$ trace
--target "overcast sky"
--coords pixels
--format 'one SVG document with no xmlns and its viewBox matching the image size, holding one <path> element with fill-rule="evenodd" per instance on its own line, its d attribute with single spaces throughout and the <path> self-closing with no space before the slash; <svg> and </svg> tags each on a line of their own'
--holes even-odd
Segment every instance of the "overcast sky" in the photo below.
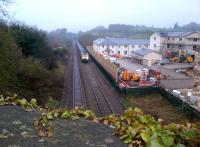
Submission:
<svg viewBox="0 0 200 147">
<path fill-rule="evenodd" d="M 76 32 L 80 30 L 84 31 L 95 27 L 101 25 L 107 26 L 108 24 L 121 23 L 119 24 L 143 25 L 161 27 L 167 27 L 172 26 L 176 21 L 180 24 L 186 24 L 192 21 L 200 23 L 200 0 L 16 0 L 12 7 L 12 14 L 16 19 L 24 22 L 30 25 L 35 25 L 42 29 L 49 30 L 60 28 L 66 28 L 70 31 Z"/>
</svg>

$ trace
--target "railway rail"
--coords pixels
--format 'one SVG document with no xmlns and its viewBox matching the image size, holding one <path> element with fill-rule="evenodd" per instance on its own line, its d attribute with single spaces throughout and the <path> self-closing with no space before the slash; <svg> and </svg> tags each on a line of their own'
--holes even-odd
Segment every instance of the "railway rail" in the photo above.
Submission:
<svg viewBox="0 0 200 147">
<path fill-rule="evenodd" d="M 73 108 L 79 107 L 83 107 L 85 106 L 84 97 L 84 91 L 82 85 L 80 73 L 80 67 L 79 62 L 77 56 L 78 52 L 77 54 L 76 42 L 74 40 L 73 45 Z"/>
<path fill-rule="evenodd" d="M 69 67 L 72 69 L 67 69 L 71 71 L 72 72 L 67 71 L 71 74 L 66 74 L 66 76 L 70 76 L 71 77 L 66 77 L 66 87 L 63 93 L 68 96 L 63 96 L 63 98 L 61 101 L 62 105 L 71 108 L 84 107 L 84 108 L 93 110 L 96 114 L 98 116 L 103 116 L 115 113 L 115 114 L 119 114 L 122 113 L 124 109 L 118 99 L 119 98 L 116 93 L 117 92 L 113 90 L 113 87 L 108 81 L 103 74 L 98 68 L 94 62 L 93 60 L 89 60 L 89 62 L 85 62 L 85 63 L 82 62 L 80 54 L 81 54 L 80 49 L 79 50 L 80 45 L 77 41 L 73 41 L 72 45 L 73 51 L 72 49 L 70 60 L 69 59 L 70 63 Z M 84 49 L 81 45 L 81 50 Z"/>
</svg>

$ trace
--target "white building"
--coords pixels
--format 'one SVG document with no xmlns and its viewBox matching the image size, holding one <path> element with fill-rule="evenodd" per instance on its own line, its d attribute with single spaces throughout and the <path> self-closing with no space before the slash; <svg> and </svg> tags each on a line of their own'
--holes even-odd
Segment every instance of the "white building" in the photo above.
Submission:
<svg viewBox="0 0 200 147">
<path fill-rule="evenodd" d="M 162 60 L 162 55 L 155 51 L 150 49 L 141 49 L 137 51 L 136 51 L 133 56 L 133 60 L 137 61 L 137 62 L 142 64 L 145 65 L 150 66 L 156 62 L 156 61 L 161 60 Z"/>
<path fill-rule="evenodd" d="M 104 38 L 99 38 L 94 41 L 93 42 L 93 49 L 100 54 L 118 55 L 124 56 L 127 57 L 131 57 L 134 53 L 136 51 L 143 48 L 149 48 L 150 46 L 150 42 L 151 41 L 142 39 L 140 40 L 134 40 L 122 38 L 113 38 L 108 37 Z"/>
<path fill-rule="evenodd" d="M 180 52 L 185 52 L 185 51 L 191 54 L 194 54 L 194 50 L 195 50 L 198 48 L 200 48 L 200 32 L 157 32 L 153 34 L 152 34 L 150 38 L 150 49 L 157 51 L 159 51 L 164 55 L 162 56 L 166 56 L 167 52 L 171 52 L 178 53 L 180 56 Z"/>
</svg>

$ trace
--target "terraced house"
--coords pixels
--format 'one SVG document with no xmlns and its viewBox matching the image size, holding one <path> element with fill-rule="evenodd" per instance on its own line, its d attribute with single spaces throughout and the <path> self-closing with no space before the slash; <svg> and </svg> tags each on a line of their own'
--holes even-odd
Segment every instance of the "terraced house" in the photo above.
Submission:
<svg viewBox="0 0 200 147">
<path fill-rule="evenodd" d="M 200 32 L 156 32 L 150 36 L 150 48 L 156 51 L 160 51 L 161 52 L 163 56 L 165 56 L 170 52 L 176 53 L 179 55 L 184 52 L 185 54 L 189 54 L 193 55 L 198 51 L 200 50 Z"/>
<path fill-rule="evenodd" d="M 150 46 L 150 40 L 145 39 L 135 40 L 128 39 L 124 38 L 113 38 L 107 37 L 105 38 L 99 38 L 94 41 L 93 42 L 93 49 L 100 54 L 117 55 L 123 56 L 126 57 L 131 57 L 134 53 L 134 52 L 143 48 L 149 48 Z"/>
</svg>

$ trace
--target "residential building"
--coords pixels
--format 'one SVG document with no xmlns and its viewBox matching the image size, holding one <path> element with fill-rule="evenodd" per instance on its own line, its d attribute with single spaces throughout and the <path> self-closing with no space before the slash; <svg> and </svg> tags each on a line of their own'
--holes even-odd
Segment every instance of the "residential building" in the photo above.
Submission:
<svg viewBox="0 0 200 147">
<path fill-rule="evenodd" d="M 148 40 L 140 39 L 134 40 L 122 38 L 113 38 L 108 37 L 104 38 L 99 38 L 94 41 L 93 42 L 93 49 L 100 54 L 107 54 L 112 56 L 117 55 L 128 57 L 131 57 L 134 53 L 136 51 L 143 48 L 149 48 L 150 46 L 150 41 Z"/>
<path fill-rule="evenodd" d="M 150 49 L 142 49 L 138 50 L 134 53 L 132 57 L 133 59 L 134 60 L 139 63 L 147 66 L 150 66 L 156 62 L 156 61 L 161 60 L 162 60 L 162 55 L 155 51 Z"/>
<path fill-rule="evenodd" d="M 150 36 L 150 49 L 161 52 L 163 56 L 168 56 L 166 55 L 170 52 L 176 53 L 180 56 L 181 52 L 186 52 L 189 54 L 194 54 L 194 50 L 198 48 L 200 48 L 200 32 L 156 32 Z"/>
</svg>

